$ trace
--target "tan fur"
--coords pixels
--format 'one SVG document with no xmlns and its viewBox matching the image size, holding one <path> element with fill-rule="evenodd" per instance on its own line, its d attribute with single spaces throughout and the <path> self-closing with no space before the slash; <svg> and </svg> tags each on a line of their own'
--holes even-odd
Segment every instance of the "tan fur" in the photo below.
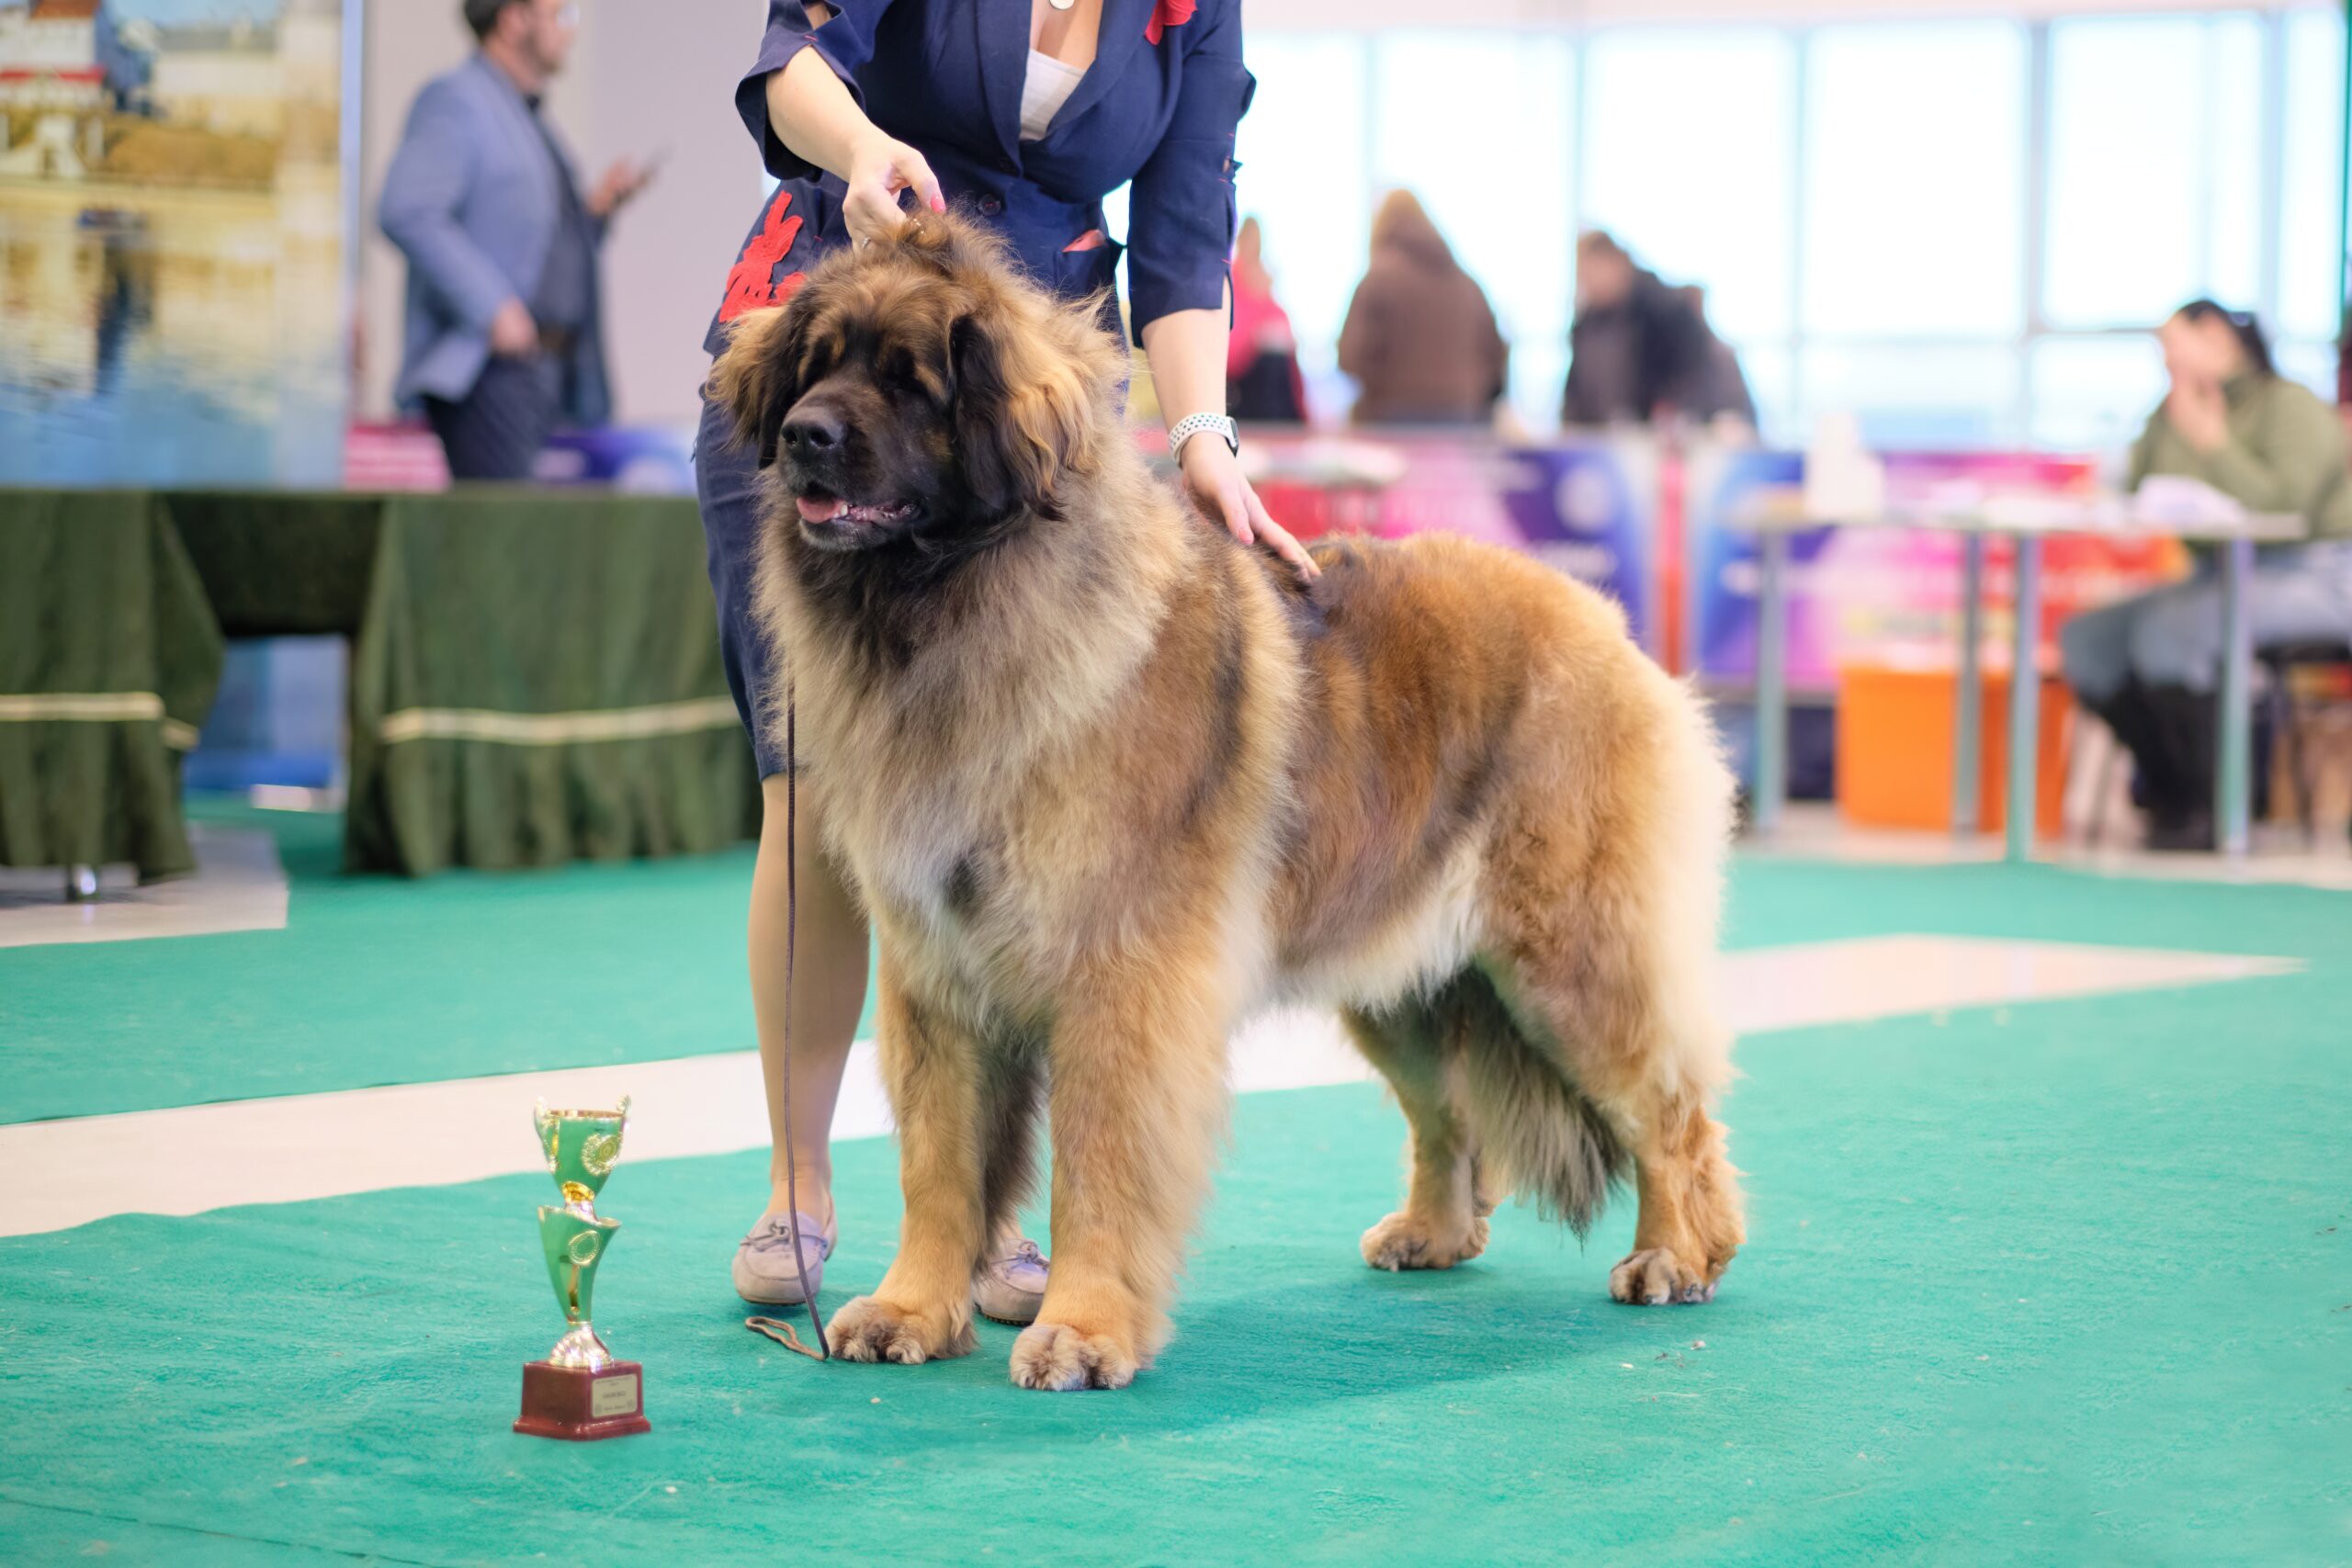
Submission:
<svg viewBox="0 0 2352 1568">
<path fill-rule="evenodd" d="M 869 910 L 882 946 L 881 1053 L 900 1130 L 907 1214 L 900 1255 L 874 1293 L 842 1309 L 832 1327 L 844 1355 L 912 1361 L 972 1348 L 968 1280 L 994 1224 L 1021 1198 L 1040 1079 L 1053 1111 L 1052 1278 L 1041 1317 L 1015 1344 L 1014 1381 L 1039 1388 L 1124 1385 L 1156 1352 L 1225 1114 L 1225 1041 L 1249 1012 L 1277 998 L 1338 1007 L 1405 1109 L 1412 1137 L 1407 1203 L 1364 1236 L 1365 1258 L 1380 1268 L 1448 1267 L 1480 1252 L 1496 1198 L 1519 1191 L 1583 1224 L 1627 1161 L 1641 1200 L 1635 1248 L 1609 1281 L 1619 1301 L 1703 1300 L 1744 1238 L 1735 1176 L 1709 1108 L 1728 1073 L 1729 1037 L 1707 1011 L 1731 787 L 1702 711 L 1634 647 L 1613 605 L 1527 558 L 1444 537 L 1318 548 L 1327 573 L 1312 592 L 1194 518 L 1146 469 L 1117 422 L 1120 356 L 1086 311 L 1053 304 L 956 222 L 927 220 L 899 244 L 826 263 L 786 311 L 743 321 L 711 384 L 750 436 L 795 382 L 786 348 L 875 324 L 920 349 L 957 329 L 990 333 L 1014 384 L 1003 438 L 1043 499 L 998 548 L 977 556 L 926 604 L 922 633 L 883 655 L 866 626 L 810 589 L 818 569 L 782 496 L 764 540 L 762 611 L 792 671 L 811 811 Z"/>
</svg>

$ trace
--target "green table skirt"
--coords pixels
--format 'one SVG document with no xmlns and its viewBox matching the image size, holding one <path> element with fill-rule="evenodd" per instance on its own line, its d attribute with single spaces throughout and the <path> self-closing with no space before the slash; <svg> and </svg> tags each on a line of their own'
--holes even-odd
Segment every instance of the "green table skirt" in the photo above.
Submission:
<svg viewBox="0 0 2352 1568">
<path fill-rule="evenodd" d="M 223 659 L 222 642 L 201 585 L 170 522 L 151 497 L 134 492 L 0 492 L 0 865 L 45 866 L 131 863 L 144 880 L 183 874 L 196 867 L 179 810 L 180 761 L 211 706 Z"/>
<path fill-rule="evenodd" d="M 456 865 L 498 868 L 703 852 L 758 832 L 759 798 L 753 761 L 725 683 L 695 505 L 683 498 L 484 486 L 430 495 L 0 491 L 0 865 L 132 863 L 148 877 L 192 868 L 178 807 L 178 753 L 193 741 L 219 682 L 222 636 L 338 633 L 353 638 L 345 866 L 421 875 Z"/>
<path fill-rule="evenodd" d="M 396 500 L 388 504 L 353 660 L 348 865 L 423 874 L 453 864 L 503 867 L 709 851 L 758 830 L 758 789 L 751 750 L 725 682 L 697 515 L 690 502 L 614 495 L 588 513 L 564 493 L 513 491 Z"/>
</svg>

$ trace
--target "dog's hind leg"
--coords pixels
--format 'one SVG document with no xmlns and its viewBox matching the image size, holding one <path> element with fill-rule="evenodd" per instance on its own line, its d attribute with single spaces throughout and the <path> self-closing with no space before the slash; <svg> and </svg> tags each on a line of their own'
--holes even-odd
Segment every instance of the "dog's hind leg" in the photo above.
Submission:
<svg viewBox="0 0 2352 1568">
<path fill-rule="evenodd" d="M 1726 1042 L 1711 1019 L 1702 963 L 1660 964 L 1636 900 L 1589 899 L 1575 904 L 1576 916 L 1555 927 L 1547 921 L 1507 938 L 1497 977 L 1530 1040 L 1548 1056 L 1634 1163 L 1639 1209 L 1634 1249 L 1611 1273 L 1609 1292 L 1619 1302 L 1657 1304 L 1707 1301 L 1745 1235 L 1736 1171 L 1726 1157 L 1723 1130 L 1708 1112 L 1713 1091 L 1725 1071 Z"/>
<path fill-rule="evenodd" d="M 1467 1026 L 1464 1013 L 1416 998 L 1382 1011 L 1346 1010 L 1341 1019 L 1359 1048 L 1388 1082 L 1408 1121 L 1408 1182 L 1405 1206 L 1365 1232 L 1360 1247 L 1367 1265 L 1387 1270 L 1444 1269 L 1478 1256 L 1487 1247 L 1493 1197 L 1481 1190 L 1478 1152 L 1461 1109 L 1459 1042 L 1451 1053 L 1445 1032 Z"/>
<path fill-rule="evenodd" d="M 834 1314 L 827 1330 L 835 1354 L 848 1360 L 910 1363 L 968 1354 L 976 1346 L 970 1280 L 986 1242 L 990 1083 L 978 1042 L 947 1010 L 918 1002 L 899 985 L 886 945 L 879 983 L 877 1020 L 882 1069 L 898 1124 L 904 1207 L 899 1252 L 874 1293 L 853 1300 Z"/>
<path fill-rule="evenodd" d="M 1500 977 L 1528 1033 L 1602 1123 L 1611 1141 L 1631 1156 L 1639 1205 L 1634 1247 L 1610 1276 L 1610 1292 L 1620 1302 L 1657 1304 L 1706 1301 L 1745 1235 L 1736 1172 L 1726 1158 L 1723 1129 L 1708 1113 L 1713 1083 L 1689 1070 L 1692 1059 L 1716 1055 L 1719 1049 L 1681 1036 L 1680 1030 L 1707 1027 L 1683 1001 L 1659 997 L 1657 978 L 1631 961 L 1620 934 L 1597 930 L 1583 942 L 1581 961 L 1521 949 Z M 1580 1211 L 1562 1203 L 1573 1222 Z"/>
<path fill-rule="evenodd" d="M 1620 1302 L 1657 1304 L 1707 1301 L 1745 1235 L 1741 1199 L 1712 1101 L 1729 1075 L 1730 1037 L 1714 1015 L 1713 961 L 1723 849 L 1728 835 L 1729 783 L 1693 710 L 1668 711 L 1637 740 L 1622 741 L 1613 799 L 1580 824 L 1557 821 L 1558 803 L 1532 803 L 1489 872 L 1490 971 L 1520 1025 L 1633 1160 L 1640 1207 L 1633 1249 L 1610 1276 L 1610 1293 Z"/>
</svg>

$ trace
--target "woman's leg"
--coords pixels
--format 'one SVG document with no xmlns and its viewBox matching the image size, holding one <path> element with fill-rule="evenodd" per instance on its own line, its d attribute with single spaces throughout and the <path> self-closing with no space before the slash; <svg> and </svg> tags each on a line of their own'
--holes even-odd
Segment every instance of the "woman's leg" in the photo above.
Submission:
<svg viewBox="0 0 2352 1568">
<path fill-rule="evenodd" d="M 737 1289 L 758 1300 L 785 1303 L 801 1300 L 793 1244 L 797 1237 L 815 1284 L 835 1228 L 829 1135 L 842 1078 L 866 994 L 870 945 L 865 918 L 831 861 L 821 853 L 807 795 L 798 800 L 795 853 L 787 856 L 786 781 L 780 773 L 763 780 L 763 819 L 749 911 L 749 960 L 762 1067 L 773 1142 L 767 1206 L 738 1257 Z M 974 1287 L 980 1312 L 1017 1326 L 1034 1320 L 1046 1283 L 1046 1265 L 1036 1248 L 1021 1235 L 1016 1214 L 1003 1214 Z M 791 1058 L 786 1061 L 787 863 L 797 864 L 797 911 L 789 1000 Z M 815 1235 L 803 1235 L 792 1215 L 807 1215 Z"/>
<path fill-rule="evenodd" d="M 763 821 L 748 911 L 749 968 L 772 1136 L 771 1189 L 760 1220 L 738 1246 L 731 1269 L 736 1290 L 748 1300 L 785 1305 L 803 1300 L 802 1275 L 817 1286 L 833 1234 L 829 1134 L 842 1073 L 865 994 L 868 943 L 864 919 L 817 848 L 820 839 L 807 798 L 799 802 L 797 951 L 791 991 L 792 1070 L 787 1087 L 785 1056 L 787 875 L 785 755 L 760 706 L 781 676 L 752 609 L 761 502 L 751 454 L 736 441 L 721 410 L 706 403 L 695 463 L 725 672 L 750 739 L 762 779 Z M 786 1088 L 790 1087 L 791 1141 L 800 1159 L 786 1192 Z M 808 1227 L 794 1221 L 795 1197 Z"/>
<path fill-rule="evenodd" d="M 2179 811 L 2163 847 L 2211 848 L 2219 726 L 2214 704 L 2223 650 L 2222 592 L 2218 579 L 2204 574 L 2149 597 L 2147 611 L 2134 621 L 2132 640 L 2132 668 L 2163 733 L 2167 764 L 2176 777 Z M 2331 543 L 2280 552 L 2259 561 L 2245 588 L 2245 607 L 2250 640 L 2256 649 L 2352 637 L 2352 561 L 2344 547 Z"/>
<path fill-rule="evenodd" d="M 2132 621 L 2146 596 L 2140 596 L 2077 613 L 2062 623 L 2058 634 L 2064 673 L 2068 685 L 2080 702 L 2095 713 L 2121 692 L 2132 674 L 2131 651 Z"/>
<path fill-rule="evenodd" d="M 794 1210 L 787 1194 L 786 1123 L 798 1166 L 790 1172 L 799 1212 L 830 1229 L 832 1219 L 830 1131 L 845 1066 L 867 991 L 869 937 L 863 915 L 831 863 L 821 852 L 806 795 L 798 802 L 796 878 L 798 904 L 789 1011 L 791 1058 L 786 1061 L 787 891 L 786 778 L 781 773 L 763 780 L 763 818 L 749 909 L 749 964 L 763 1080 L 774 1144 L 766 1213 L 787 1217 Z"/>
<path fill-rule="evenodd" d="M 2132 665 L 2132 644 L 2139 620 L 2155 601 L 2154 594 L 2143 594 L 2075 615 L 2061 625 L 2059 636 L 2064 676 L 2080 707 L 2104 724 L 2132 760 L 2135 802 L 2148 811 L 2153 821 L 2165 824 L 2179 817 L 2184 809 L 2165 731 Z"/>
</svg>

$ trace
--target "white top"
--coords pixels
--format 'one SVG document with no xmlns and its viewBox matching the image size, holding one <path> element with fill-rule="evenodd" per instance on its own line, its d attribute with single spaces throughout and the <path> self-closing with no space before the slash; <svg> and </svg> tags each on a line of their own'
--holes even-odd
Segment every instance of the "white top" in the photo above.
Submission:
<svg viewBox="0 0 2352 1568">
<path fill-rule="evenodd" d="M 1070 96 L 1085 73 L 1084 68 L 1071 65 L 1032 48 L 1029 52 L 1021 106 L 1020 130 L 1022 141 L 1042 141 L 1053 118 Z"/>
</svg>

